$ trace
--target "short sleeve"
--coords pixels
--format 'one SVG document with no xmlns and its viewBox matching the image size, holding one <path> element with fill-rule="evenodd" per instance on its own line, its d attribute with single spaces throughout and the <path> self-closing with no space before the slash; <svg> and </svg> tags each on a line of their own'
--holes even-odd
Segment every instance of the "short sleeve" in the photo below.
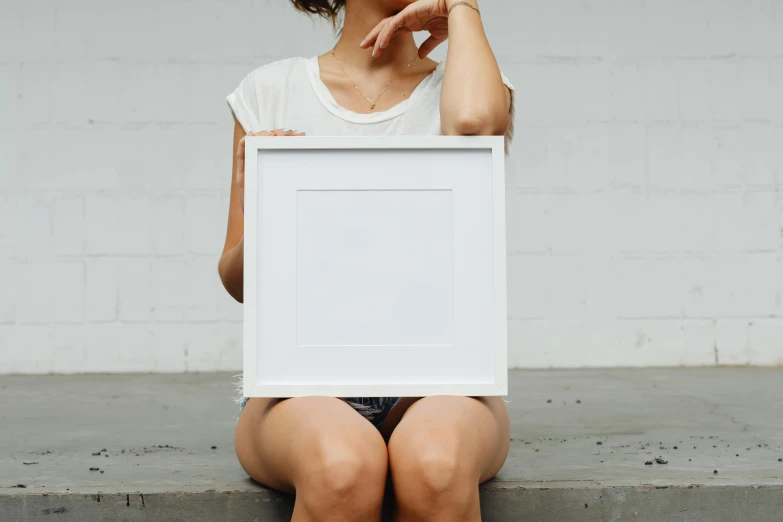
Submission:
<svg viewBox="0 0 783 522">
<path fill-rule="evenodd" d="M 226 99 L 228 104 L 237 120 L 246 132 L 260 131 L 258 119 L 259 110 L 258 101 L 258 94 L 255 79 L 255 72 L 250 72 L 239 84 L 234 91 L 229 94 Z"/>
<path fill-rule="evenodd" d="M 505 135 L 505 154 L 508 155 L 510 145 L 513 139 L 514 131 L 515 105 L 515 90 L 513 85 L 505 74 L 501 70 L 501 77 L 503 82 L 509 90 L 511 98 L 509 109 L 509 117 L 510 123 Z"/>
</svg>

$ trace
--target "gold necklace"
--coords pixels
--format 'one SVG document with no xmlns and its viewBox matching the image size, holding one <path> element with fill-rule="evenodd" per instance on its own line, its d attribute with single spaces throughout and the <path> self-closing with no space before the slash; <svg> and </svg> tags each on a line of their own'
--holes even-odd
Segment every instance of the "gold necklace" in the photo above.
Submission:
<svg viewBox="0 0 783 522">
<path fill-rule="evenodd" d="M 375 101 L 372 100 L 362 93 L 356 84 L 344 69 L 342 64 L 336 56 L 335 52 L 335 48 L 332 48 L 330 52 L 334 57 L 343 73 L 345 74 L 354 86 L 358 93 L 367 100 L 370 104 L 370 110 L 374 109 L 377 101 L 380 97 L 385 91 L 392 82 L 395 79 L 406 69 L 414 63 L 418 57 L 418 55 L 407 65 L 396 74 L 387 84 L 376 98 Z"/>
</svg>

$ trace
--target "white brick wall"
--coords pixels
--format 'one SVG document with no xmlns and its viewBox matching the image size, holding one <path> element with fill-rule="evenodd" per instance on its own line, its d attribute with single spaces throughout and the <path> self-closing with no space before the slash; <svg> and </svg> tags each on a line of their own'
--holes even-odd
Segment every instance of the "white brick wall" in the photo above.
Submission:
<svg viewBox="0 0 783 522">
<path fill-rule="evenodd" d="M 523 367 L 751 364 L 783 364 L 783 197 L 778 194 L 783 172 L 783 3 L 776 0 L 518 0 L 481 0 L 486 29 L 504 71 L 517 87 L 517 132 L 507 169 L 510 364 Z M 252 67 L 289 55 L 310 55 L 328 48 L 333 39 L 327 24 L 313 24 L 282 0 L 206 1 L 3 1 L 0 10 L 0 372 L 160 371 L 171 372 L 240 369 L 241 309 L 222 289 L 215 269 L 225 230 L 230 171 L 232 119 L 223 98 Z"/>
</svg>

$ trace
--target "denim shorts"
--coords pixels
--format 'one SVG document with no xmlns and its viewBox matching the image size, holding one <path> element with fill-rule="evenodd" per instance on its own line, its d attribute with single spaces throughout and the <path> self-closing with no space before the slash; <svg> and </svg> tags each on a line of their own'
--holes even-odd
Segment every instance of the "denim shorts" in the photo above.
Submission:
<svg viewBox="0 0 783 522">
<path fill-rule="evenodd" d="M 372 423 L 377 428 L 380 426 L 394 406 L 401 400 L 401 397 L 351 397 L 353 398 L 342 398 L 359 413 Z M 234 417 L 237 421 L 241 412 L 249 399 L 248 397 L 242 397 L 239 403 L 239 413 Z"/>
</svg>

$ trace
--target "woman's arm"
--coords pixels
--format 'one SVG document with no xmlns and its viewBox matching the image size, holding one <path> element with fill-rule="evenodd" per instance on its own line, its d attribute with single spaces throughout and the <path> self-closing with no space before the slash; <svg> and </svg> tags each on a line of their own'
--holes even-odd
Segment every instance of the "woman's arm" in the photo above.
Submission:
<svg viewBox="0 0 783 522">
<path fill-rule="evenodd" d="M 239 302 L 243 302 L 243 266 L 244 252 L 243 229 L 243 212 L 238 188 L 237 177 L 238 167 L 242 166 L 242 174 L 244 174 L 244 147 L 239 147 L 243 142 L 246 133 L 235 117 L 233 147 L 232 176 L 230 194 L 230 202 L 226 238 L 223 250 L 218 266 L 218 270 L 222 283 L 230 295 Z M 240 157 L 240 148 L 242 153 Z"/>
<path fill-rule="evenodd" d="M 443 134 L 458 135 L 504 135 L 510 124 L 509 112 L 511 101 L 511 93 L 502 80 L 499 68 L 484 31 L 479 13 L 467 6 L 461 5 L 454 8 L 449 16 L 448 25 L 448 48 L 440 101 L 441 126 Z M 456 2 L 461 0 L 445 0 L 447 10 Z M 478 0 L 466 0 L 473 6 L 478 8 Z"/>
<path fill-rule="evenodd" d="M 478 0 L 416 0 L 395 15 L 384 19 L 371 30 L 360 44 L 362 48 L 373 48 L 372 56 L 378 57 L 384 48 L 388 46 L 394 33 L 398 31 L 429 31 L 431 36 L 419 47 L 419 57 L 423 58 L 447 38 L 449 43 L 440 100 L 441 133 L 449 135 L 505 135 L 512 123 L 510 111 L 513 100 L 511 91 L 505 85 L 499 68 L 484 31 L 479 13 L 470 7 L 478 8 Z M 448 10 L 460 1 L 467 2 L 471 6 L 457 5 L 449 15 Z"/>
<path fill-rule="evenodd" d="M 304 136 L 305 132 L 298 132 L 294 130 L 275 129 L 271 131 L 250 132 L 246 134 L 243 128 L 234 116 L 235 125 L 234 129 L 232 175 L 232 182 L 230 192 L 230 202 L 226 238 L 222 254 L 218 264 L 218 271 L 222 282 L 229 294 L 239 302 L 243 302 L 244 220 L 245 140 L 246 136 Z"/>
</svg>

